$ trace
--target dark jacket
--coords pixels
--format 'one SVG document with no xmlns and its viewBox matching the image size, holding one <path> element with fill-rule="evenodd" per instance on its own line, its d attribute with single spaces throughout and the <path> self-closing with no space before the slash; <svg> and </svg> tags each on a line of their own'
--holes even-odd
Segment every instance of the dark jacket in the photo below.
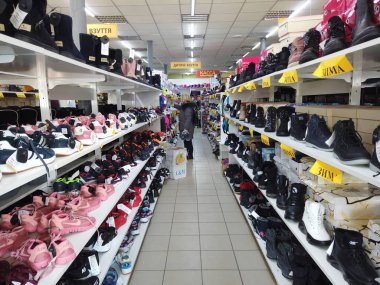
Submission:
<svg viewBox="0 0 380 285">
<path fill-rule="evenodd" d="M 195 104 L 191 102 L 187 103 L 184 103 L 180 105 L 179 105 L 174 106 L 179 110 L 180 110 L 179 119 L 179 129 L 181 133 L 185 130 L 185 129 L 189 131 L 191 139 L 193 138 L 195 125 L 196 108 L 196 104 Z"/>
</svg>

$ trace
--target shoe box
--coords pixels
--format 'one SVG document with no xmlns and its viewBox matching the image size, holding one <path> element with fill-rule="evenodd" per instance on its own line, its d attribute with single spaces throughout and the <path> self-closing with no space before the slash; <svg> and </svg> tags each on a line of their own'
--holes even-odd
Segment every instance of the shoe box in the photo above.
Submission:
<svg viewBox="0 0 380 285">
<path fill-rule="evenodd" d="M 300 33 L 302 37 L 303 36 L 305 32 L 309 29 L 314 27 L 319 23 L 322 21 L 323 15 L 312 15 L 310 16 L 294 17 L 285 21 L 279 25 L 278 32 L 278 37 L 280 38 L 280 42 L 283 37 L 285 37 L 289 34 L 294 33 Z"/>
</svg>

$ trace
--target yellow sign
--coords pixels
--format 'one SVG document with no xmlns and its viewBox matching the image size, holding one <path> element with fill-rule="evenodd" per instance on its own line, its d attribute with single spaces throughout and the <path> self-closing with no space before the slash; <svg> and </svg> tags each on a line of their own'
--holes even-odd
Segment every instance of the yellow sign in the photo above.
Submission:
<svg viewBox="0 0 380 285">
<path fill-rule="evenodd" d="M 280 147 L 284 152 L 287 155 L 293 158 L 295 158 L 295 153 L 294 149 L 293 149 L 290 147 L 284 144 L 281 144 Z"/>
<path fill-rule="evenodd" d="M 309 171 L 309 172 L 322 178 L 326 180 L 328 180 L 336 184 L 340 184 L 342 183 L 342 179 L 343 173 L 342 171 L 336 168 L 317 160 L 314 164 Z"/>
<path fill-rule="evenodd" d="M 248 83 L 244 85 L 247 90 L 256 90 L 256 86 L 254 82 L 249 82 L 251 83 Z"/>
<path fill-rule="evenodd" d="M 244 85 L 241 85 L 238 90 L 239 93 L 241 93 L 244 89 L 245 88 Z"/>
<path fill-rule="evenodd" d="M 87 24 L 87 32 L 88 34 L 92 34 L 97 36 L 100 37 L 105 35 L 110 38 L 118 38 L 118 28 L 117 24 Z"/>
<path fill-rule="evenodd" d="M 237 124 L 238 123 L 234 121 L 234 125 L 236 126 Z"/>
<path fill-rule="evenodd" d="M 16 92 L 16 96 L 19 98 L 25 99 L 26 97 L 25 93 L 21 92 Z"/>
<path fill-rule="evenodd" d="M 269 88 L 271 85 L 271 81 L 270 77 L 266 77 L 262 79 L 262 88 Z"/>
<path fill-rule="evenodd" d="M 263 143 L 268 146 L 270 146 L 270 141 L 269 137 L 263 134 L 261 134 L 261 139 L 262 143 Z"/>
<path fill-rule="evenodd" d="M 232 93 L 235 93 L 237 89 L 237 87 L 235 87 L 234 89 L 233 87 Z"/>
<path fill-rule="evenodd" d="M 0 99 L 4 99 L 4 95 L 1 91 L 0 94 Z"/>
<path fill-rule="evenodd" d="M 229 119 L 227 123 L 230 124 L 230 120 Z"/>
<path fill-rule="evenodd" d="M 35 93 L 35 96 L 38 100 L 39 98 L 39 93 Z"/>
<path fill-rule="evenodd" d="M 253 129 L 249 129 L 250 135 L 252 137 L 254 137 L 253 133 L 254 133 Z"/>
<path fill-rule="evenodd" d="M 297 83 L 298 81 L 298 75 L 297 70 L 290 70 L 292 71 L 287 71 L 283 73 L 281 78 L 280 78 L 278 82 L 281 83 L 286 84 Z"/>
<path fill-rule="evenodd" d="M 192 62 L 171 62 L 170 64 L 170 68 L 173 69 L 201 69 L 202 66 L 200 61 L 196 61 Z"/>
<path fill-rule="evenodd" d="M 321 62 L 317 69 L 314 71 L 313 75 L 322 78 L 332 77 L 341 74 L 349 72 L 353 70 L 353 68 L 350 62 L 345 55 L 343 55 Z"/>
<path fill-rule="evenodd" d="M 244 127 L 243 125 L 240 125 L 239 130 L 242 131 Z"/>
</svg>

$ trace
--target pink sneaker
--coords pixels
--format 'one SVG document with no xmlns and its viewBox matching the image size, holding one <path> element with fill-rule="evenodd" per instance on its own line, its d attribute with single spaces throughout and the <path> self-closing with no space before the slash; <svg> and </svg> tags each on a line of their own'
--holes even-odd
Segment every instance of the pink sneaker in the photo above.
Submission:
<svg viewBox="0 0 380 285">
<path fill-rule="evenodd" d="M 50 244 L 48 248 L 50 252 L 51 251 L 55 253 L 55 264 L 59 265 L 63 265 L 68 263 L 72 261 L 76 258 L 76 255 L 72 245 L 66 238 L 59 236 L 52 239 Z"/>
<path fill-rule="evenodd" d="M 7 214 L 2 214 L 1 217 L 2 221 L 1 225 L 3 229 L 10 230 L 20 225 L 24 227 L 27 232 L 35 232 L 37 229 L 38 223 L 42 215 L 42 213 L 36 209 L 35 205 L 30 204 L 20 208 L 15 208 L 11 213 Z"/>
<path fill-rule="evenodd" d="M 80 196 L 79 196 L 69 201 L 65 206 L 73 212 L 81 215 L 86 214 L 99 208 L 100 206 L 101 201 L 98 197 L 94 197 L 84 198 Z"/>
<path fill-rule="evenodd" d="M 86 198 L 92 197 L 96 196 L 96 197 L 100 198 L 101 201 L 104 201 L 108 199 L 108 197 L 112 195 L 115 191 L 113 185 L 110 185 L 103 184 L 99 185 L 85 185 L 81 187 L 81 193 L 80 195 Z"/>
<path fill-rule="evenodd" d="M 61 210 L 59 209 L 60 210 L 56 210 L 49 213 L 41 216 L 39 223 L 37 227 L 37 232 L 40 233 L 44 233 L 48 232 L 49 228 L 49 224 L 51 219 L 53 215 L 65 214 L 66 213 Z"/>
<path fill-rule="evenodd" d="M 80 141 L 83 145 L 92 145 L 97 142 L 98 142 L 98 139 L 94 131 L 91 130 L 88 126 L 82 125 L 80 126 L 76 126 L 74 129 L 74 134 L 76 139 Z"/>
<path fill-rule="evenodd" d="M 90 123 L 89 128 L 94 131 L 97 137 L 101 139 L 103 139 L 112 136 L 112 130 L 105 125 L 104 124 L 100 124 L 97 120 L 95 120 Z"/>
<path fill-rule="evenodd" d="M 94 217 L 81 216 L 77 215 L 64 213 L 58 214 L 53 214 L 50 221 L 50 233 L 56 235 L 60 234 L 64 235 L 75 232 L 80 232 L 88 230 L 95 226 L 96 220 Z"/>
<path fill-rule="evenodd" d="M 95 120 L 99 122 L 101 125 L 104 125 L 106 120 L 104 114 L 103 116 L 100 112 L 97 116 L 96 114 Z"/>
<path fill-rule="evenodd" d="M 87 116 L 79 116 L 78 118 L 80 122 L 84 125 L 88 126 L 91 122 L 90 118 Z"/>
<path fill-rule="evenodd" d="M 28 239 L 14 252 L 10 255 L 21 261 L 29 265 L 33 270 L 37 271 L 43 268 L 47 267 L 53 258 L 52 254 L 48 250 L 46 245 L 43 241 L 36 239 Z"/>
<path fill-rule="evenodd" d="M 11 251 L 16 247 L 18 246 L 24 241 L 28 238 L 28 234 L 22 226 L 14 228 L 12 231 L 0 231 L 0 256 L 4 256 L 7 253 Z"/>
</svg>

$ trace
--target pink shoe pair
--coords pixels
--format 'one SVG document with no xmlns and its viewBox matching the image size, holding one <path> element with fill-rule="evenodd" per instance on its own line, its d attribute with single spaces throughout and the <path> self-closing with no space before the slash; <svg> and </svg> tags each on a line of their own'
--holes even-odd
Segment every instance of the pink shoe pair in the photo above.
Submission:
<svg viewBox="0 0 380 285">
<path fill-rule="evenodd" d="M 35 232 L 37 229 L 38 223 L 42 215 L 41 211 L 37 210 L 36 205 L 30 204 L 23 207 L 13 209 L 13 211 L 7 214 L 2 214 L 1 217 L 2 222 L 0 227 L 6 230 L 11 230 L 21 225 L 28 232 Z"/>
<path fill-rule="evenodd" d="M 76 139 L 80 141 L 83 145 L 92 145 L 97 142 L 98 142 L 98 139 L 94 131 L 89 128 L 89 127 L 85 125 L 80 125 L 82 126 L 76 126 L 73 131 Z"/>
<path fill-rule="evenodd" d="M 10 231 L 0 231 L 0 256 L 4 256 L 7 253 L 11 251 L 28 238 L 28 234 L 25 229 L 21 226 L 15 228 Z"/>
<path fill-rule="evenodd" d="M 108 199 L 111 195 L 115 193 L 114 186 L 112 185 L 104 184 L 101 184 L 97 185 L 85 185 L 81 187 L 81 190 L 80 195 L 85 198 L 96 197 L 97 197 L 102 201 L 104 201 Z"/>
</svg>

